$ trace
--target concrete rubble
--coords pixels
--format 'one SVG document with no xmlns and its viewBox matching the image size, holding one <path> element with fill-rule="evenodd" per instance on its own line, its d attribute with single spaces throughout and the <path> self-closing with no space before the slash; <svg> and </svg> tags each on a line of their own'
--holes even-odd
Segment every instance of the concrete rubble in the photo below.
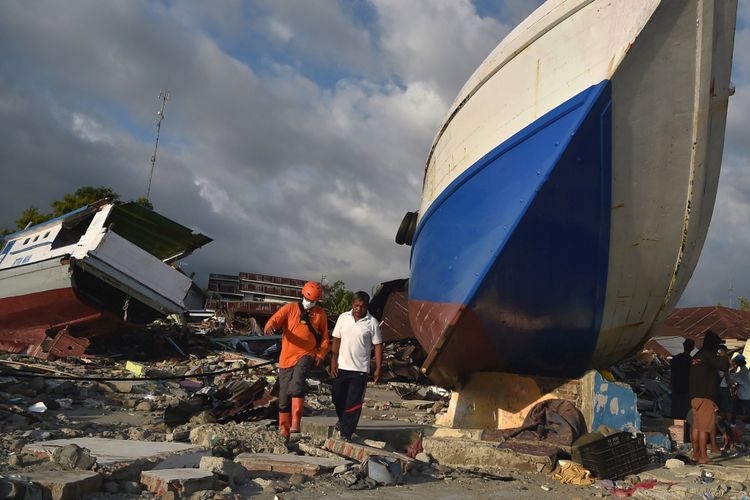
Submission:
<svg viewBox="0 0 750 500">
<path fill-rule="evenodd" d="M 346 491 L 355 498 L 361 489 L 402 488 L 435 496 L 468 490 L 489 494 L 500 484 L 518 496 L 643 496 L 651 498 L 683 498 L 687 496 L 742 498 L 750 484 L 746 476 L 750 467 L 743 443 L 738 443 L 732 453 L 719 459 L 721 466 L 693 466 L 686 463 L 681 422 L 663 417 L 662 383 L 644 383 L 644 379 L 662 381 L 666 365 L 658 358 L 644 353 L 614 368 L 608 376 L 627 384 L 605 381 L 601 374 L 572 386 L 561 385 L 555 394 L 580 404 L 587 391 L 606 383 L 624 402 L 628 386 L 635 388 L 632 407 L 640 410 L 637 416 L 618 416 L 618 421 L 638 423 L 648 450 L 649 464 L 643 471 L 611 479 L 576 477 L 581 465 L 559 468 L 571 447 L 535 447 L 532 443 L 507 441 L 497 429 L 444 427 L 435 423 L 455 418 L 455 401 L 471 405 L 445 390 L 399 375 L 404 365 L 390 372 L 391 382 L 368 386 L 362 418 L 352 443 L 338 439 L 328 376 L 323 370 L 311 374 L 301 435 L 286 443 L 277 433 L 273 366 L 250 354 L 209 349 L 199 355 L 163 359 L 126 359 L 103 356 L 42 360 L 14 354 L 0 357 L 0 461 L 0 493 L 9 498 L 105 498 L 111 494 L 123 498 L 241 498 L 295 491 L 304 498 Z M 594 406 L 589 411 L 591 422 L 603 423 Z M 604 426 L 599 438 L 621 430 Z"/>
<path fill-rule="evenodd" d="M 311 477 L 326 473 L 332 472 L 336 467 L 345 466 L 350 463 L 344 459 L 338 459 L 299 455 L 287 454 L 245 453 L 236 456 L 235 461 L 248 471 L 270 471 L 291 474 L 300 474 Z"/>
<path fill-rule="evenodd" d="M 168 492 L 174 492 L 181 496 L 188 495 L 197 491 L 214 490 L 216 483 L 216 478 L 212 472 L 199 469 L 190 469 L 183 468 L 179 469 L 166 469 L 151 471 L 144 471 L 141 475 L 141 482 L 147 490 L 160 497 L 164 496 Z"/>
</svg>

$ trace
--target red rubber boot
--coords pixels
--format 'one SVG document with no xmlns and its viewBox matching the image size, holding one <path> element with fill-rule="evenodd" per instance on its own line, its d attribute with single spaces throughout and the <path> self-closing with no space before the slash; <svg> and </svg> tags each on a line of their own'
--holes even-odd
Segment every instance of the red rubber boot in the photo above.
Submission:
<svg viewBox="0 0 750 500">
<path fill-rule="evenodd" d="M 290 434 L 290 426 L 292 414 L 288 412 L 280 412 L 278 420 L 279 434 L 286 439 L 288 439 Z"/>
<path fill-rule="evenodd" d="M 304 398 L 298 397 L 292 397 L 292 404 L 291 423 L 290 432 L 293 433 L 299 433 L 301 429 L 301 419 L 303 414 L 304 408 Z"/>
</svg>

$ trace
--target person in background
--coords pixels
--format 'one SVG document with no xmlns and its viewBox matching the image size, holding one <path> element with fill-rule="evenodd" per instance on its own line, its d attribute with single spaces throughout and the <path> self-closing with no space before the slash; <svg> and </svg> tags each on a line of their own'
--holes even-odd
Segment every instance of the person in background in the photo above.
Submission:
<svg viewBox="0 0 750 500">
<path fill-rule="evenodd" d="M 368 311 L 370 297 L 366 292 L 358 291 L 353 296 L 351 310 L 340 315 L 333 330 L 333 343 L 331 365 L 331 374 L 334 378 L 332 388 L 332 397 L 336 410 L 342 439 L 350 442 L 361 414 L 370 366 L 371 354 L 374 347 L 375 357 L 374 381 L 379 383 L 382 363 L 382 340 L 378 321 Z"/>
<path fill-rule="evenodd" d="M 683 343 L 683 352 L 678 354 L 673 357 L 670 363 L 671 370 L 672 404 L 671 416 L 675 419 L 685 419 L 686 415 L 690 408 L 689 381 L 690 366 L 692 359 L 691 354 L 695 347 L 695 343 L 693 339 L 688 338 Z"/>
<path fill-rule="evenodd" d="M 689 377 L 689 387 L 691 399 L 691 408 L 693 416 L 693 423 L 691 431 L 692 457 L 696 462 L 703 464 L 710 462 L 707 452 L 707 447 L 710 433 L 715 433 L 716 415 L 718 408 L 720 378 L 719 371 L 729 371 L 729 362 L 727 356 L 722 356 L 718 350 L 721 340 L 717 334 L 709 330 L 704 333 L 702 346 L 692 359 Z M 718 453 L 719 449 L 712 449 L 713 453 Z"/>
<path fill-rule="evenodd" d="M 280 329 L 282 337 L 281 352 L 278 364 L 279 396 L 278 400 L 279 412 L 279 433 L 287 440 L 292 433 L 300 432 L 301 420 L 304 409 L 304 399 L 307 388 L 306 379 L 311 368 L 322 363 L 328 351 L 329 339 L 326 312 L 316 303 L 323 298 L 323 288 L 318 282 L 308 282 L 302 287 L 302 301 L 288 303 L 281 307 L 268 321 L 265 327 L 266 334 L 271 334 Z"/>
<path fill-rule="evenodd" d="M 729 370 L 725 371 L 719 371 L 720 382 L 719 395 L 719 413 L 724 420 L 728 422 L 732 422 L 733 406 L 733 401 L 731 388 L 733 383 Z M 719 354 L 723 357 L 729 359 L 727 346 L 723 344 L 719 346 Z"/>
<path fill-rule="evenodd" d="M 741 413 L 745 419 L 750 413 L 750 372 L 746 365 L 746 359 L 742 354 L 738 354 L 733 359 L 735 370 L 732 377 L 735 384 L 736 398 L 736 413 Z"/>
</svg>

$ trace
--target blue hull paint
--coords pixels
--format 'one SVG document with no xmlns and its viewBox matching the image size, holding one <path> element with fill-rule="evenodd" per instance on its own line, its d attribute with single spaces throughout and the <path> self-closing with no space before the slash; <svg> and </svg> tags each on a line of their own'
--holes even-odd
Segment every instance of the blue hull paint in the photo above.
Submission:
<svg viewBox="0 0 750 500">
<path fill-rule="evenodd" d="M 412 247 L 409 299 L 422 302 L 465 305 L 481 323 L 483 339 L 497 351 L 495 365 L 486 369 L 539 375 L 576 376 L 589 367 L 601 323 L 607 277 L 611 179 L 611 91 L 607 80 L 569 100 L 487 154 L 446 188 L 422 217 Z M 445 331 L 421 336 L 429 351 Z M 440 367 L 440 371 L 460 375 L 477 367 Z M 447 334 L 461 339 L 460 327 Z M 441 365 L 439 352 L 431 363 Z M 448 328 L 445 324 L 434 322 L 436 328 Z"/>
</svg>

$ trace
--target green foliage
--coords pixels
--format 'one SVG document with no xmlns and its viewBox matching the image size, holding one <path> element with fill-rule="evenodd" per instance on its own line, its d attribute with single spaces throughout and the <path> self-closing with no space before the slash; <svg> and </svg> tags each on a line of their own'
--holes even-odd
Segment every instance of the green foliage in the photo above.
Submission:
<svg viewBox="0 0 750 500">
<path fill-rule="evenodd" d="M 325 293 L 323 300 L 320 302 L 320 306 L 324 308 L 328 314 L 337 315 L 347 311 L 351 309 L 351 307 L 353 292 L 347 290 L 344 281 L 338 280 L 332 284 L 327 284 L 323 285 Z"/>
<path fill-rule="evenodd" d="M 106 198 L 114 201 L 119 199 L 119 195 L 110 188 L 102 186 L 101 187 L 83 186 L 71 194 L 65 194 L 62 200 L 56 200 L 51 203 L 53 210 L 52 217 L 57 217 L 65 214 L 83 206 L 88 205 L 102 199 Z"/>
<path fill-rule="evenodd" d="M 16 221 L 16 225 L 18 229 L 23 229 L 29 225 L 35 225 L 45 221 L 51 218 L 51 216 L 40 213 L 36 206 L 32 205 L 24 211 Z"/>
<path fill-rule="evenodd" d="M 750 311 L 750 300 L 748 300 L 748 298 L 742 296 L 738 296 L 738 308 L 743 311 Z"/>
<path fill-rule="evenodd" d="M 152 203 L 145 197 L 140 197 L 132 201 L 136 202 L 135 203 L 140 205 L 151 210 L 155 209 L 154 208 Z"/>
<path fill-rule="evenodd" d="M 65 214 L 86 205 L 91 204 L 99 200 L 107 198 L 113 201 L 119 200 L 119 195 L 112 190 L 112 188 L 101 186 L 102 187 L 83 186 L 73 193 L 65 194 L 61 200 L 55 200 L 51 202 L 52 213 L 46 214 L 40 212 L 38 208 L 34 205 L 29 206 L 20 216 L 16 221 L 16 229 L 21 230 L 31 223 L 32 226 Z M 16 231 L 13 229 L 6 229 L 0 232 L 0 236 L 9 234 Z M 144 206 L 153 207 L 144 204 Z"/>
</svg>

